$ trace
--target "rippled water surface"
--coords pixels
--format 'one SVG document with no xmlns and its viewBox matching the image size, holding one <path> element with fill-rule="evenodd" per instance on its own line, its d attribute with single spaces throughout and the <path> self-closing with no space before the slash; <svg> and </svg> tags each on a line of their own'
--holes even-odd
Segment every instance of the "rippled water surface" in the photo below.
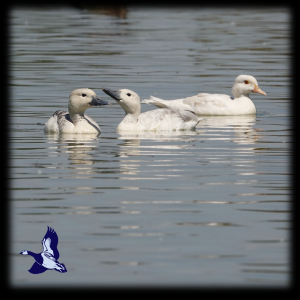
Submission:
<svg viewBox="0 0 300 300">
<path fill-rule="evenodd" d="M 98 7 L 86 9 L 73 7 L 15 8 L 10 11 L 10 209 L 10 253 L 11 285 L 16 286 L 111 286 L 167 285 L 218 286 L 287 286 L 290 281 L 290 176 L 289 172 L 291 123 L 290 116 L 290 12 L 282 8 L 262 9 L 228 9 L 174 8 L 170 9 L 137 7 L 104 8 Z M 253 93 L 252 97 L 257 109 L 257 116 L 205 117 L 194 131 L 166 132 L 161 133 L 149 132 L 118 134 L 115 129 L 124 116 L 122 108 L 101 91 L 101 87 L 133 89 L 144 99 L 151 95 L 166 99 L 174 99 L 194 95 L 200 92 L 230 94 L 234 78 L 240 74 L 252 74 L 268 96 Z M 89 109 L 87 113 L 97 121 L 102 130 L 101 135 L 48 135 L 43 132 L 43 125 L 56 109 L 67 109 L 68 97 L 72 90 L 82 87 L 92 88 L 102 99 L 111 100 L 113 106 Z M 34 261 L 32 257 L 19 255 L 21 250 L 28 250 L 38 253 L 42 251 L 41 241 L 48 227 L 55 228 L 59 238 L 60 262 L 66 265 L 68 272 L 63 274 L 50 270 L 35 276 L 28 272 Z M 150 105 L 142 104 L 142 111 L 156 109 Z"/>
</svg>

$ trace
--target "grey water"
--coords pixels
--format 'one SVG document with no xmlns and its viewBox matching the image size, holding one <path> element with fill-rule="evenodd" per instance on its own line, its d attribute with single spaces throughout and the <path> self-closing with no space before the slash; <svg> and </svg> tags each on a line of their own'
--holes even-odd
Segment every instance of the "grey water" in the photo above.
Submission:
<svg viewBox="0 0 300 300">
<path fill-rule="evenodd" d="M 9 254 L 10 284 L 14 287 L 36 287 L 59 286 L 73 287 L 146 286 L 184 286 L 203 287 L 212 286 L 287 287 L 291 281 L 290 240 L 291 188 L 290 184 L 291 134 L 291 48 L 290 11 L 284 7 L 258 8 L 211 8 L 191 7 L 165 8 L 122 6 L 118 7 L 15 7 L 9 11 L 9 86 L 11 98 L 9 102 L 9 162 L 10 250 Z M 176 99 L 194 95 L 200 92 L 230 94 L 234 78 L 240 74 L 251 74 L 257 79 L 260 87 L 268 95 L 250 94 L 258 110 L 255 116 L 205 117 L 194 131 L 164 132 L 143 132 L 125 135 L 118 134 L 115 129 L 124 116 L 123 108 L 101 91 L 102 86 L 114 89 L 126 88 L 136 91 L 143 100 L 151 95 L 166 99 Z M 91 87 L 102 99 L 111 100 L 112 106 L 88 109 L 86 113 L 101 125 L 101 136 L 44 134 L 43 125 L 57 109 L 67 110 L 68 97 L 72 90 L 83 87 Z M 36 276 L 28 272 L 34 262 L 32 257 L 18 254 L 23 250 L 40 253 L 47 226 L 54 228 L 58 235 L 59 262 L 64 263 L 68 271 L 62 275 L 52 269 Z M 157 109 L 143 103 L 142 111 Z"/>
</svg>

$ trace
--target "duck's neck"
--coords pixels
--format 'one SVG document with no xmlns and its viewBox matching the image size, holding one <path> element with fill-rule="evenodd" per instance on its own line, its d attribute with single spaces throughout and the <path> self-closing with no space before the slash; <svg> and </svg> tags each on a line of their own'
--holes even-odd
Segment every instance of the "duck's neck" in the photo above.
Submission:
<svg viewBox="0 0 300 300">
<path fill-rule="evenodd" d="M 135 114 L 129 113 L 125 113 L 125 116 L 123 120 L 124 121 L 127 123 L 136 123 L 138 119 L 140 113 L 133 113 Z"/>
<path fill-rule="evenodd" d="M 27 255 L 29 255 L 35 258 L 41 254 L 37 254 L 30 251 L 27 251 Z"/>
<path fill-rule="evenodd" d="M 69 115 L 73 123 L 75 124 L 85 119 L 85 117 L 84 119 L 85 115 L 84 112 L 77 113 L 71 112 L 69 110 Z"/>
<path fill-rule="evenodd" d="M 240 89 L 239 88 L 238 86 L 233 86 L 232 91 L 232 93 L 235 99 L 236 98 L 246 97 L 250 99 L 249 93 L 246 93 Z"/>
<path fill-rule="evenodd" d="M 130 123 L 136 123 L 138 120 L 141 110 L 140 102 L 136 103 L 133 103 L 132 105 L 124 107 L 121 105 L 123 108 L 125 112 L 125 114 L 124 121 Z"/>
<path fill-rule="evenodd" d="M 84 115 L 85 109 L 83 110 L 74 110 L 74 106 L 73 108 L 71 104 L 70 106 L 70 102 L 68 106 L 69 115 L 73 123 L 75 124 L 81 120 L 84 119 Z"/>
<path fill-rule="evenodd" d="M 43 262 L 43 259 L 41 253 L 39 253 L 37 254 L 30 251 L 27 251 L 28 254 L 26 254 L 32 256 L 35 260 L 37 262 L 40 264 L 44 263 Z"/>
<path fill-rule="evenodd" d="M 69 115 L 71 119 L 74 124 L 78 123 L 80 121 L 84 120 L 85 112 L 86 108 L 82 108 L 74 107 L 70 102 L 69 100 L 68 107 Z"/>
</svg>

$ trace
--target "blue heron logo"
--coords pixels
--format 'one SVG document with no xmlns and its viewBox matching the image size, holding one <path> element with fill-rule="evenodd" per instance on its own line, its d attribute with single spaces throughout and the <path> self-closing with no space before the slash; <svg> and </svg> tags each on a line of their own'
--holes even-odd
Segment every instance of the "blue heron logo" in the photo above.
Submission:
<svg viewBox="0 0 300 300">
<path fill-rule="evenodd" d="M 42 241 L 41 242 L 43 246 L 43 252 L 37 254 L 30 251 L 23 250 L 19 253 L 23 255 L 28 255 L 32 256 L 35 260 L 35 262 L 32 266 L 29 272 L 33 274 L 39 274 L 44 272 L 47 270 L 55 270 L 61 273 L 67 272 L 65 265 L 58 262 L 59 252 L 57 248 L 58 242 L 58 237 L 56 232 L 52 228 L 47 226 L 48 229 Z"/>
</svg>

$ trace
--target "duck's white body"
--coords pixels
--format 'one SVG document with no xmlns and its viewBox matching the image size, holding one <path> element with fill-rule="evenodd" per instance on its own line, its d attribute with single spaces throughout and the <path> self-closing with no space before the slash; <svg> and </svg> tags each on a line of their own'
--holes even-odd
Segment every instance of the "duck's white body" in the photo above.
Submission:
<svg viewBox="0 0 300 300">
<path fill-rule="evenodd" d="M 128 130 L 132 131 L 136 130 L 140 131 L 141 130 L 161 131 L 180 130 L 187 130 L 194 129 L 197 124 L 200 120 L 193 113 L 189 111 L 185 111 L 177 112 L 173 110 L 167 109 L 162 109 L 160 110 L 156 110 L 145 112 L 140 114 L 137 121 L 129 115 L 127 114 L 119 125 L 118 124 L 117 130 Z"/>
<path fill-rule="evenodd" d="M 111 104 L 107 101 L 101 100 L 92 90 L 85 88 L 74 90 L 69 97 L 68 112 L 60 110 L 56 111 L 45 124 L 44 128 L 45 132 L 54 133 L 94 133 L 98 134 L 102 132 L 99 126 L 92 118 L 85 114 L 85 110 L 91 107 L 95 106 L 99 106 Z"/>
<path fill-rule="evenodd" d="M 152 96 L 148 99 L 143 100 L 142 103 L 152 104 L 160 108 L 169 108 L 177 111 L 190 110 L 194 112 L 198 115 L 233 115 L 256 114 L 256 107 L 248 95 L 252 92 L 258 93 L 266 95 L 258 86 L 256 79 L 250 75 L 239 75 L 235 80 L 232 90 L 233 97 L 222 94 L 215 94 L 201 93 L 197 95 L 181 99 L 173 100 L 164 100 Z"/>
<path fill-rule="evenodd" d="M 149 100 L 143 100 L 142 104 L 143 103 L 152 104 L 160 108 L 163 107 L 167 107 L 177 111 L 185 110 L 189 110 L 193 111 L 198 115 L 231 115 L 252 114 L 256 114 L 256 108 L 254 104 L 250 98 L 244 96 L 237 98 L 233 100 L 230 96 L 219 94 L 208 94 L 202 93 L 195 96 L 189 97 L 183 99 L 171 100 L 164 100 L 151 96 Z"/>
<path fill-rule="evenodd" d="M 122 89 L 116 92 L 103 87 L 103 91 L 113 98 L 125 111 L 125 117 L 117 127 L 117 131 L 159 131 L 182 130 L 194 130 L 196 126 L 201 119 L 194 113 L 190 111 L 183 111 L 177 112 L 173 110 L 169 109 L 154 110 L 142 113 L 140 113 L 140 97 L 134 92 L 127 89 Z"/>
<path fill-rule="evenodd" d="M 70 114 L 66 111 L 58 110 L 50 118 L 45 124 L 45 132 L 54 133 L 101 133 L 101 130 L 99 126 L 92 118 L 85 114 L 76 118 L 70 118 Z"/>
</svg>

